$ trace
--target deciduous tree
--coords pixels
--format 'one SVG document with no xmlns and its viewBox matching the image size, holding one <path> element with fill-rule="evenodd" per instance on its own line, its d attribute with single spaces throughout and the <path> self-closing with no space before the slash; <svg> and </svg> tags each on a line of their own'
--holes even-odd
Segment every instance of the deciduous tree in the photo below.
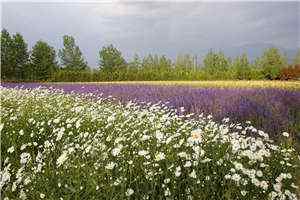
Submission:
<svg viewBox="0 0 300 200">
<path fill-rule="evenodd" d="M 261 69 L 262 71 L 262 73 L 266 79 L 271 79 L 271 80 L 279 78 L 280 73 L 281 69 L 287 65 L 287 59 L 280 53 L 279 49 L 275 48 L 268 48 L 270 49 L 266 49 L 261 58 L 258 59 L 256 63 Z"/>
<path fill-rule="evenodd" d="M 300 65 L 300 49 L 299 49 L 294 59 L 294 63 L 293 61 L 294 65 Z"/>
<path fill-rule="evenodd" d="M 204 59 L 204 70 L 208 73 L 213 76 L 219 76 L 217 75 L 221 73 L 219 72 L 225 72 L 229 69 L 230 63 L 230 59 L 225 56 L 222 52 L 217 53 L 210 51 L 206 56 Z"/>
<path fill-rule="evenodd" d="M 112 72 L 117 70 L 118 69 L 123 68 L 126 66 L 126 62 L 122 55 L 121 51 L 120 51 L 112 45 L 108 45 L 110 46 L 103 47 L 99 52 L 99 68 L 102 70 Z"/>
<path fill-rule="evenodd" d="M 234 74 L 234 78 L 241 80 L 246 79 L 250 79 L 251 71 L 251 67 L 248 58 L 246 54 L 241 55 L 243 56 L 239 56 L 234 59 L 231 66 L 232 70 Z"/>
</svg>

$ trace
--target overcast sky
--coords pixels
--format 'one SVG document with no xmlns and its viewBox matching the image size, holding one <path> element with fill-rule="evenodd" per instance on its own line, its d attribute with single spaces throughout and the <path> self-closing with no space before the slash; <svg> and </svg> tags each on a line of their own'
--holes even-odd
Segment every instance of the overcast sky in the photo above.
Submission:
<svg viewBox="0 0 300 200">
<path fill-rule="evenodd" d="M 300 44 L 300 2 L 196 2 L 169 1 L 161 2 L 140 2 L 108 1 L 100 3 L 54 3 L 49 3 L 3 2 L 1 15 L 2 27 L 7 29 L 10 33 L 21 32 L 31 48 L 37 40 L 44 40 L 57 49 L 62 47 L 62 35 L 67 34 L 74 36 L 90 66 L 96 66 L 99 49 L 105 45 L 112 44 L 119 48 L 127 59 L 132 57 L 135 52 L 142 56 L 149 53 L 164 54 L 172 58 L 181 53 L 190 53 L 202 56 L 211 49 L 216 50 L 223 50 L 229 54 L 239 54 L 243 51 L 258 50 L 268 45 L 272 45 L 289 50 L 299 48 Z"/>
</svg>

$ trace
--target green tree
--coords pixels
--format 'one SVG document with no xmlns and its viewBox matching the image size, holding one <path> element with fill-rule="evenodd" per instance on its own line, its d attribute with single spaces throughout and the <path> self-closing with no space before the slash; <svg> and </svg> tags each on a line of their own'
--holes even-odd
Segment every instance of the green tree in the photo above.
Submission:
<svg viewBox="0 0 300 200">
<path fill-rule="evenodd" d="M 9 33 L 6 29 L 3 29 L 1 32 L 1 78 L 4 79 L 10 79 L 13 77 L 14 73 L 13 65 L 14 61 L 13 54 L 13 42 L 11 37 Z"/>
<path fill-rule="evenodd" d="M 153 55 L 149 54 L 150 55 L 145 56 L 143 59 L 142 63 L 143 69 L 147 69 L 147 70 L 155 68 L 154 67 L 154 63 L 155 63 Z"/>
<path fill-rule="evenodd" d="M 48 80 L 53 74 L 57 69 L 56 54 L 54 48 L 50 46 L 45 42 L 41 41 L 38 41 L 33 48 L 32 51 L 30 58 L 31 79 L 34 80 Z"/>
<path fill-rule="evenodd" d="M 171 69 L 172 65 L 172 61 L 164 55 L 160 57 L 159 60 L 159 64 L 158 62 L 159 69 L 163 70 L 167 70 Z"/>
<path fill-rule="evenodd" d="M 293 65 L 294 63 L 295 65 L 300 64 L 300 49 L 299 49 L 294 59 Z"/>
<path fill-rule="evenodd" d="M 14 36 L 13 34 L 12 43 L 13 41 L 12 48 L 12 60 L 13 58 L 12 66 L 14 70 L 13 70 L 15 74 L 14 73 L 14 78 L 18 80 L 26 80 L 25 73 L 28 63 L 29 55 L 27 43 L 25 42 L 23 36 L 17 32 Z"/>
<path fill-rule="evenodd" d="M 176 68 L 183 69 L 189 69 L 193 68 L 194 64 L 195 66 L 195 61 L 194 57 L 190 56 L 192 55 L 186 54 L 184 55 L 179 55 L 176 57 L 175 66 Z"/>
<path fill-rule="evenodd" d="M 261 71 L 263 75 L 266 79 L 272 79 L 270 80 L 276 79 L 279 77 L 281 69 L 287 65 L 287 60 L 280 52 L 277 48 L 269 48 L 268 50 L 267 48 L 262 56 L 262 57 L 257 60 L 256 63 L 261 70 Z"/>
<path fill-rule="evenodd" d="M 210 75 L 216 78 L 223 78 L 224 73 L 229 69 L 230 63 L 230 59 L 225 56 L 222 52 L 216 53 L 210 51 L 206 56 L 204 59 L 204 70 Z"/>
<path fill-rule="evenodd" d="M 128 68 L 135 69 L 141 69 L 142 65 L 142 62 L 139 56 L 137 55 L 139 54 L 135 54 L 132 60 L 133 61 L 130 61 L 128 65 L 130 67 Z"/>
<path fill-rule="evenodd" d="M 121 51 L 120 51 L 111 44 L 111 45 L 102 48 L 99 52 L 99 68 L 102 70 L 112 72 L 116 71 L 116 70 L 124 68 L 126 66 L 126 62 L 122 55 Z"/>
<path fill-rule="evenodd" d="M 241 55 L 243 56 L 238 56 L 232 63 L 231 67 L 234 74 L 234 78 L 241 80 L 246 79 L 250 79 L 251 73 L 251 67 L 248 58 L 246 54 Z"/>
<path fill-rule="evenodd" d="M 2 75 L 4 79 L 15 80 L 24 80 L 26 79 L 25 74 L 26 68 L 28 64 L 29 53 L 28 52 L 27 45 L 23 38 L 22 34 L 17 33 L 11 37 L 7 31 L 7 30 L 3 29 L 1 33 L 1 75 Z"/>
<path fill-rule="evenodd" d="M 88 68 L 87 63 L 84 59 L 82 54 L 79 48 L 80 47 L 76 45 L 75 40 L 72 36 L 64 35 L 63 38 L 63 45 L 64 45 L 63 49 L 59 50 L 59 55 L 61 62 L 61 63 L 66 70 L 85 70 Z"/>
</svg>

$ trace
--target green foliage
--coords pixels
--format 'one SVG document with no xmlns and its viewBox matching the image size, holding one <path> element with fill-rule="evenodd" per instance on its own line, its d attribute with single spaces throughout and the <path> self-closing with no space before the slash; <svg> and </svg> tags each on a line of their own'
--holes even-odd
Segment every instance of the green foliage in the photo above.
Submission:
<svg viewBox="0 0 300 200">
<path fill-rule="evenodd" d="M 112 45 L 108 45 L 110 46 L 104 47 L 102 48 L 99 53 L 99 67 L 100 69 L 105 71 L 112 72 L 125 67 L 126 63 L 124 58 L 122 57 L 122 53 L 116 48 Z"/>
<path fill-rule="evenodd" d="M 28 62 L 29 53 L 28 52 L 27 45 L 24 40 L 22 35 L 18 33 L 17 33 L 11 37 L 8 32 L 4 29 L 3 28 L 1 35 L 1 67 L 3 71 L 1 71 L 2 78 L 6 79 L 15 80 L 22 80 L 26 79 L 25 74 L 26 69 Z"/>
<path fill-rule="evenodd" d="M 174 63 L 175 67 L 175 68 L 180 69 L 185 69 L 183 70 L 194 68 L 192 67 L 196 68 L 197 66 L 196 62 L 196 58 L 195 58 L 188 54 L 184 54 L 186 55 L 179 55 L 176 57 L 175 64 Z"/>
<path fill-rule="evenodd" d="M 71 36 L 70 36 L 67 35 L 63 36 L 63 42 L 64 48 L 60 50 L 59 51 L 59 56 L 61 60 L 61 63 L 65 69 L 70 70 L 83 70 L 88 68 L 87 63 L 84 59 L 81 52 L 79 48 L 80 47 L 75 44 L 75 39 Z"/>
<path fill-rule="evenodd" d="M 238 56 L 233 62 L 231 66 L 231 69 L 233 73 L 234 79 L 243 80 L 247 80 L 251 79 L 251 68 L 250 63 L 246 54 L 241 55 L 243 56 Z"/>
<path fill-rule="evenodd" d="M 285 57 L 283 56 L 277 48 L 270 48 L 266 50 L 265 51 L 261 58 L 260 58 L 256 61 L 256 65 L 261 68 L 264 78 L 274 80 L 274 79 L 278 79 L 280 74 L 281 69 L 287 65 L 287 61 Z"/>
<path fill-rule="evenodd" d="M 169 59 L 164 55 L 159 58 L 159 62 L 158 67 L 159 65 L 160 69 L 164 70 L 168 70 L 171 69 L 172 65 L 172 61 Z"/>
<path fill-rule="evenodd" d="M 136 53 L 131 61 L 127 63 L 123 57 L 121 51 L 112 45 L 104 47 L 99 51 L 99 69 L 91 71 L 87 65 L 79 48 L 75 43 L 75 39 L 71 36 L 67 35 L 63 36 L 63 43 L 64 47 L 58 53 L 60 60 L 61 68 L 56 63 L 56 57 L 54 49 L 44 42 L 39 41 L 33 49 L 30 58 L 30 62 L 28 62 L 29 54 L 27 50 L 27 45 L 22 36 L 18 33 L 12 36 L 3 28 L 1 35 L 1 75 L 3 80 L 18 81 L 84 81 L 137 81 L 160 80 L 241 80 L 280 79 L 297 79 L 297 70 L 282 69 L 288 66 L 286 58 L 275 48 L 267 49 L 261 57 L 257 59 L 254 63 L 250 63 L 246 54 L 237 57 L 232 60 L 221 52 L 216 52 L 210 51 L 204 58 L 202 66 L 197 63 L 197 57 L 187 54 L 178 55 L 174 62 L 165 55 L 150 54 L 144 57 L 139 57 Z M 300 49 L 294 60 L 295 65 L 300 62 Z"/>
<path fill-rule="evenodd" d="M 142 62 L 139 56 L 137 55 L 139 54 L 135 54 L 133 57 L 132 61 L 128 63 L 128 68 L 131 69 L 141 69 L 142 67 Z"/>
<path fill-rule="evenodd" d="M 72 70 L 63 69 L 56 71 L 51 77 L 50 81 L 59 82 L 63 81 L 66 82 L 85 82 L 100 81 L 95 78 L 99 76 L 98 72 L 94 72 L 89 70 Z"/>
<path fill-rule="evenodd" d="M 13 57 L 13 42 L 11 37 L 6 29 L 3 29 L 1 33 L 1 75 L 2 79 L 10 79 L 12 78 L 14 74 L 13 65 L 14 60 Z"/>
<path fill-rule="evenodd" d="M 299 49 L 294 59 L 294 62 L 293 62 L 295 65 L 300 64 L 300 49 Z"/>
<path fill-rule="evenodd" d="M 14 62 L 15 67 L 16 77 L 17 80 L 22 80 L 26 79 L 25 74 L 26 69 L 28 62 L 29 55 L 27 47 L 27 45 L 24 40 L 22 35 L 18 33 L 16 33 L 13 37 L 13 48 L 15 63 Z"/>
<path fill-rule="evenodd" d="M 222 52 L 216 53 L 210 51 L 206 56 L 204 59 L 204 69 L 208 74 L 211 78 L 218 78 L 216 79 L 223 77 L 225 71 L 226 72 L 227 72 L 230 66 L 230 59 L 225 56 Z"/>
<path fill-rule="evenodd" d="M 31 63 L 30 63 L 28 71 L 29 71 L 28 78 L 31 80 L 48 80 L 52 75 L 58 68 L 56 61 L 56 54 L 54 48 L 50 46 L 45 42 L 41 41 L 38 41 L 33 48 L 32 51 L 30 58 Z"/>
</svg>

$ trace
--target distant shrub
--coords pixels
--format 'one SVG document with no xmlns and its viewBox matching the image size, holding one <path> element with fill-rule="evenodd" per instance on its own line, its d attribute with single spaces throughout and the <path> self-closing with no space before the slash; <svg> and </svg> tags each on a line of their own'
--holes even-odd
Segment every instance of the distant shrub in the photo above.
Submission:
<svg viewBox="0 0 300 200">
<path fill-rule="evenodd" d="M 282 69 L 280 73 L 280 79 L 283 80 L 299 80 L 300 78 L 300 64 L 295 64 L 297 65 L 289 66 L 287 67 Z"/>
<path fill-rule="evenodd" d="M 84 70 L 64 70 L 62 69 L 53 74 L 52 78 L 51 76 L 51 81 L 60 82 L 86 82 L 93 81 L 94 73 L 90 71 Z"/>
</svg>

